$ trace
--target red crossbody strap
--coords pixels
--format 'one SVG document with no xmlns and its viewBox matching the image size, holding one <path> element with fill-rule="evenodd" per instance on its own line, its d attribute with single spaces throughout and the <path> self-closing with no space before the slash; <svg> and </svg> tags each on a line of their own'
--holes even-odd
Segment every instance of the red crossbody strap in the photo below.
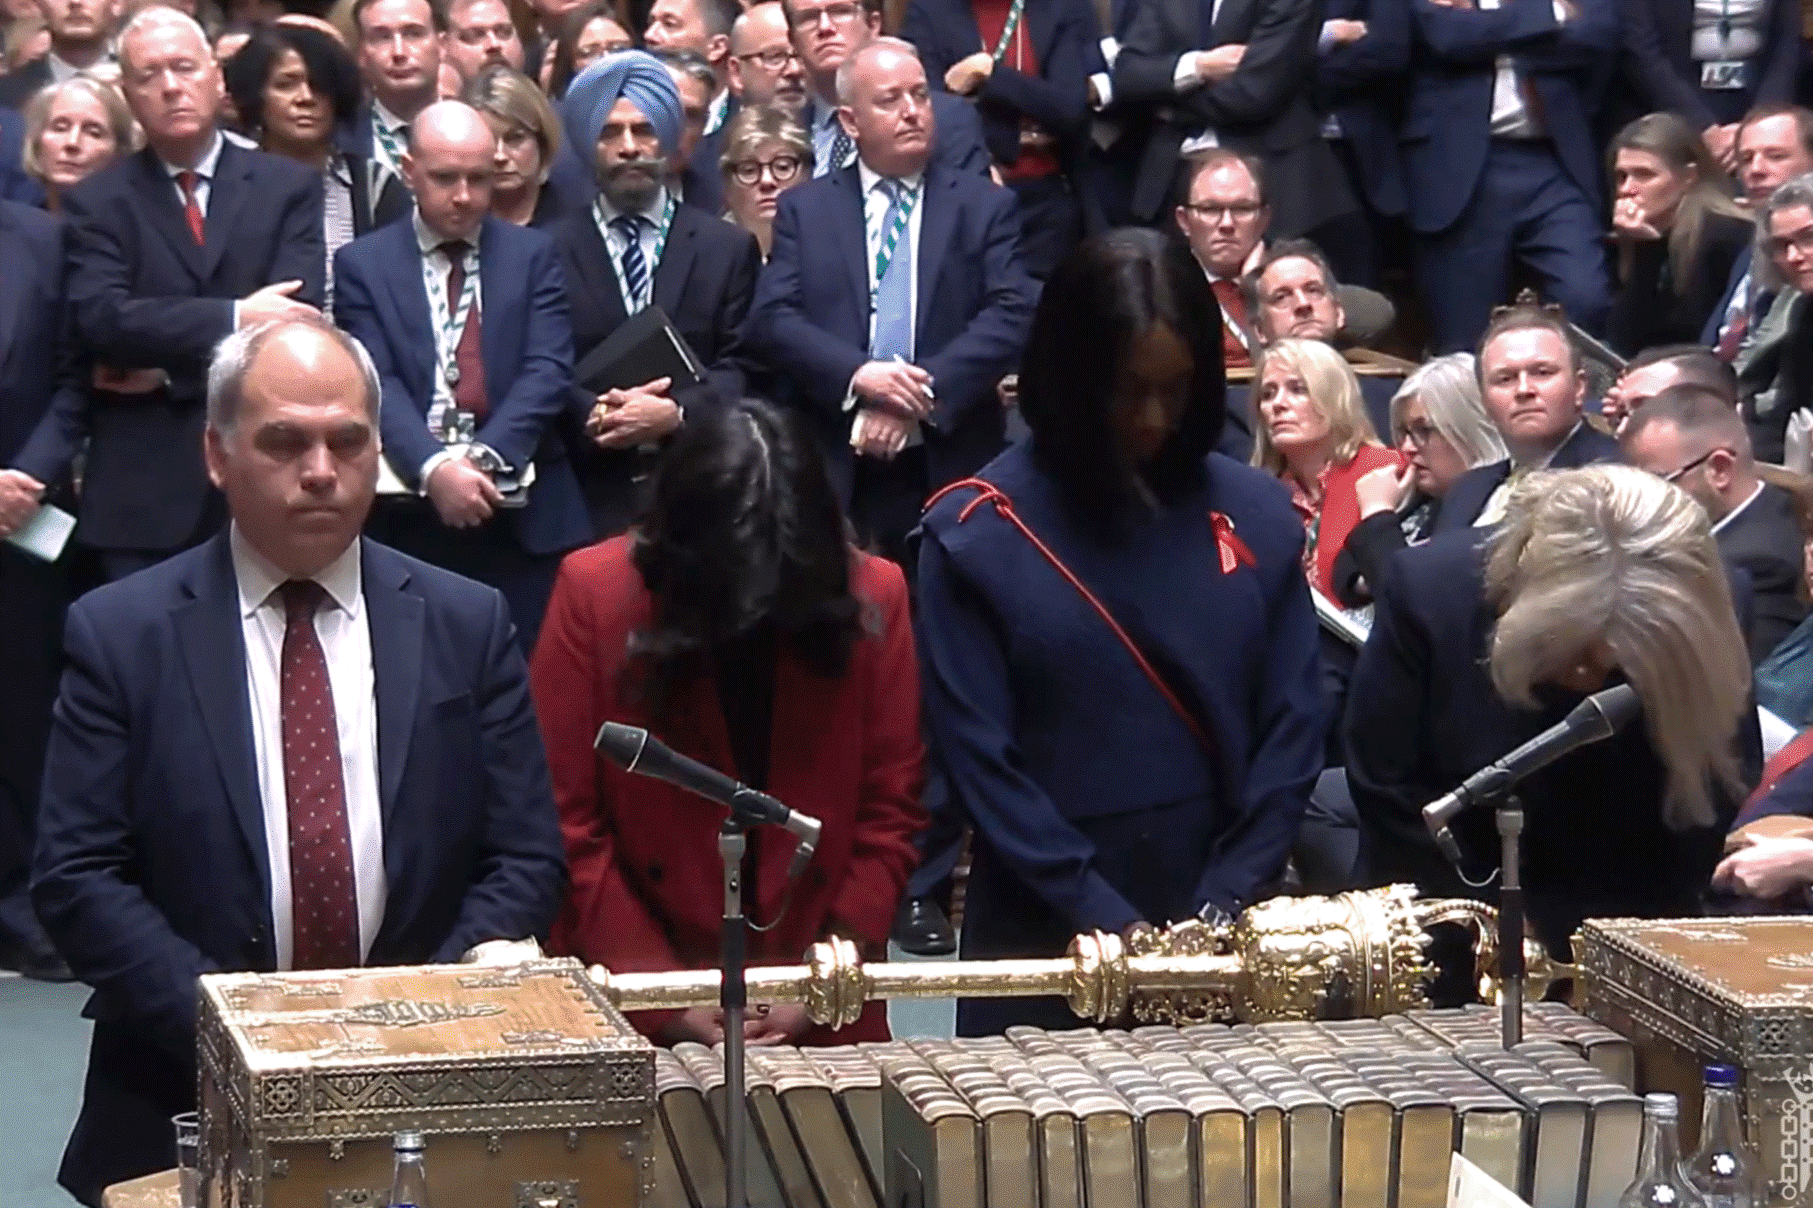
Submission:
<svg viewBox="0 0 1813 1208">
<path fill-rule="evenodd" d="M 1017 515 L 1008 496 L 993 484 L 977 478 L 968 478 L 953 482 L 932 495 L 925 505 L 928 511 L 945 496 L 960 489 L 971 488 L 980 493 L 958 513 L 958 524 L 965 523 L 982 504 L 992 504 L 998 514 L 1022 534 L 1028 541 L 1088 603 L 1119 640 L 1145 675 L 1212 759 L 1219 757 L 1218 749 L 1190 711 L 1186 708 L 1106 607 L 1046 544 Z"/>
</svg>

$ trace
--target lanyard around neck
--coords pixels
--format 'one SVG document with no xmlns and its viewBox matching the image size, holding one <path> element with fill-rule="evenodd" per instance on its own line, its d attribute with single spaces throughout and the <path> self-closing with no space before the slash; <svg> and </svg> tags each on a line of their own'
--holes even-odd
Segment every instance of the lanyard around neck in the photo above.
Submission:
<svg viewBox="0 0 1813 1208">
<path fill-rule="evenodd" d="M 891 203 L 896 216 L 884 235 L 876 254 L 874 283 L 871 288 L 871 310 L 876 295 L 895 254 L 899 240 L 906 230 L 919 195 L 919 188 L 907 189 L 903 188 L 899 203 Z"/>
<path fill-rule="evenodd" d="M 1025 0 L 1012 0 L 1002 32 L 992 52 L 992 58 L 997 64 L 1001 62 L 1017 31 L 1023 17 Z"/>
<path fill-rule="evenodd" d="M 676 203 L 670 191 L 667 197 L 656 230 L 655 242 L 647 266 L 646 278 L 638 295 L 632 297 L 630 284 L 624 274 L 621 255 L 611 256 L 611 262 L 630 313 L 638 313 L 652 302 L 655 272 L 662 258 L 676 208 Z M 602 230 L 608 234 L 611 225 L 605 215 L 604 200 L 600 197 L 596 206 L 596 216 Z M 632 237 L 639 242 L 640 230 Z"/>
</svg>

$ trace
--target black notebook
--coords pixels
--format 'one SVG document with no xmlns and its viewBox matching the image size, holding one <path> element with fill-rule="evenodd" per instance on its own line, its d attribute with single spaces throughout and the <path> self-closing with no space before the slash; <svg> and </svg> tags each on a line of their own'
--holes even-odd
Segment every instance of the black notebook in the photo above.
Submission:
<svg viewBox="0 0 1813 1208">
<path fill-rule="evenodd" d="M 696 355 L 660 308 L 651 305 L 633 316 L 579 362 L 573 378 L 578 386 L 597 395 L 612 389 L 628 389 L 662 377 L 672 378 L 671 390 L 704 383 L 704 369 Z"/>
</svg>

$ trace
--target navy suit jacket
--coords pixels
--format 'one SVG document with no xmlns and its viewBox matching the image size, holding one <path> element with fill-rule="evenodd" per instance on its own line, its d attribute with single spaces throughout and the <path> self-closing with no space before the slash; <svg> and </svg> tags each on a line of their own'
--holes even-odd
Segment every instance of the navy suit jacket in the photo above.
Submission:
<svg viewBox="0 0 1813 1208">
<path fill-rule="evenodd" d="M 161 551 L 180 548 L 195 535 L 211 491 L 202 462 L 206 370 L 215 345 L 234 330 L 234 302 L 272 283 L 301 280 L 297 299 L 319 306 L 324 298 L 322 176 L 307 167 L 224 140 L 208 200 L 204 246 L 194 242 L 174 183 L 149 147 L 114 163 L 68 192 L 64 207 L 71 229 L 68 294 L 83 355 L 119 369 L 157 368 L 169 374 L 169 388 L 146 395 L 123 396 L 91 389 L 61 394 L 44 441 L 33 449 L 40 468 L 55 478 L 67 473 L 85 433 L 89 441 L 79 517 L 86 543 L 101 549 Z"/>
<path fill-rule="evenodd" d="M 1011 165 L 1019 160 L 1022 117 L 1032 120 L 1070 151 L 1077 150 L 1088 129 L 1087 82 L 1092 58 L 1099 58 L 1100 31 L 1091 0 L 1051 0 L 1047 3 L 1026 5 L 1024 19 L 1039 73 L 1029 76 L 1000 61 L 974 98 L 992 161 Z M 944 77 L 952 65 L 969 55 L 985 49 L 970 0 L 910 0 L 901 35 L 917 47 L 933 90 L 942 90 Z"/>
<path fill-rule="evenodd" d="M 1485 530 L 1445 534 L 1395 555 L 1375 589 L 1374 625 L 1351 679 L 1345 727 L 1348 774 L 1374 883 L 1412 882 L 1432 896 L 1478 897 L 1440 854 L 1423 824 L 1421 808 L 1561 718 L 1582 699 L 1579 694 L 1539 688 L 1536 708 L 1515 708 L 1498 696 L 1485 663 L 1496 613 L 1484 601 Z M 1523 781 L 1517 789 L 1525 807 L 1524 878 L 1533 928 L 1554 953 L 1566 955 L 1568 938 L 1583 917 L 1668 917 L 1701 913 L 1700 902 L 1737 803 L 1731 800 L 1713 826 L 1681 832 L 1667 830 L 1660 817 L 1666 777 L 1643 724 L 1633 724 L 1609 740 L 1579 750 Z M 1499 861 L 1492 810 L 1479 808 L 1458 818 L 1454 827 L 1475 883 Z M 1754 708 L 1732 736 L 1749 784 L 1761 769 L 1761 752 Z M 1734 603 L 1742 616 L 1748 603 L 1741 574 L 1734 577 Z"/>
<path fill-rule="evenodd" d="M 936 401 L 924 434 L 932 487 L 972 473 L 1000 451 L 1005 416 L 995 392 L 999 379 L 1016 365 L 1029 330 L 1038 291 L 1021 264 L 1015 199 L 1010 192 L 972 174 L 934 164 L 924 173 L 921 227 L 915 266 L 917 283 L 915 361 L 933 376 Z M 820 432 L 840 485 L 848 489 L 853 458 L 847 441 L 852 417 L 842 408 L 854 373 L 869 360 L 870 293 L 859 169 L 854 166 L 786 191 L 779 200 L 769 261 L 762 272 L 745 334 L 752 354 L 790 381 Z"/>
<path fill-rule="evenodd" d="M 386 177 L 373 214 L 369 195 L 370 171 L 377 158 L 371 106 L 361 107 L 348 126 L 340 128 L 340 142 L 341 148 L 358 157 L 356 165 L 359 175 L 355 197 L 359 204 L 359 232 L 386 226 L 412 212 L 413 198 L 406 184 L 394 174 Z"/>
<path fill-rule="evenodd" d="M 702 387 L 674 391 L 673 396 L 690 415 L 742 397 L 745 385 L 740 346 L 741 329 L 749 311 L 761 265 L 760 247 L 753 235 L 689 204 L 675 206 L 674 220 L 653 277 L 653 301 L 706 367 L 708 382 Z M 581 362 L 627 321 L 618 275 L 591 208 L 569 215 L 550 230 L 563 265 L 571 316 L 575 363 Z M 596 528 L 606 533 L 619 531 L 628 524 L 633 504 L 630 487 L 641 460 L 635 450 L 601 450 L 581 433 L 596 400 L 594 393 L 574 383 L 568 427 L 577 451 L 574 459 Z"/>
<path fill-rule="evenodd" d="M 475 436 L 515 468 L 535 463 L 537 475 L 526 506 L 510 511 L 521 547 L 532 554 L 554 553 L 587 543 L 592 536 L 576 481 L 554 423 L 569 405 L 572 367 L 572 337 L 564 278 L 553 242 L 545 233 L 486 217 L 479 235 L 482 348 L 489 409 Z M 396 221 L 341 248 L 335 259 L 335 313 L 338 324 L 362 342 L 374 359 L 382 384 L 381 426 L 387 459 L 405 484 L 416 488 L 421 467 L 443 447 L 426 425 L 437 379 L 432 314 L 424 286 L 421 254 L 413 221 Z"/>
<path fill-rule="evenodd" d="M 1361 185 L 1374 212 L 1392 217 L 1405 213 L 1407 201 L 1397 133 L 1411 42 L 1409 0 L 1329 0 L 1324 19 L 1362 20 L 1367 24 L 1367 35 L 1357 41 L 1334 47 L 1318 57 L 1316 79 L 1317 110 L 1333 115 L 1360 168 Z"/>
<path fill-rule="evenodd" d="M 1427 0 L 1410 0 L 1416 49 L 1411 68 L 1402 136 L 1409 219 L 1415 232 L 1440 233 L 1459 219 L 1477 189 L 1491 141 L 1490 118 L 1497 56 L 1509 54 L 1540 97 L 1557 160 L 1597 210 L 1604 205 L 1601 152 L 1593 134 L 1593 111 L 1588 99 L 1592 73 L 1618 49 L 1620 37 L 1617 0 L 1581 0 L 1577 19 L 1557 24 L 1551 0 L 1507 0 L 1499 9 L 1444 7 Z"/>
<path fill-rule="evenodd" d="M 68 334 L 65 289 L 66 228 L 60 220 L 41 211 L 13 202 L 0 201 L 0 308 L 0 465 L 20 469 L 54 488 L 66 468 L 49 453 L 65 438 L 53 431 L 37 432 L 48 414 L 67 416 L 81 412 L 80 388 L 73 371 L 73 346 Z M 67 394 L 59 405 L 52 402 Z"/>
<path fill-rule="evenodd" d="M 210 542 L 89 594 L 70 608 L 64 674 L 48 756 L 32 894 L 39 916 L 76 975 L 95 990 L 83 1014 L 97 1022 L 84 1103 L 61 1173 L 61 1183 L 92 1204 L 109 1183 L 169 1166 L 173 1148 L 167 1114 L 186 1109 L 193 1095 L 197 976 L 212 971 L 272 970 L 276 959 L 264 811 L 257 778 L 238 593 L 228 538 L 224 532 Z M 387 892 L 383 921 L 366 959 L 373 965 L 452 962 L 479 941 L 546 934 L 564 887 L 564 857 L 546 764 L 522 661 L 503 599 L 495 591 L 366 541 L 361 568 L 375 679 L 378 765 Z"/>
<path fill-rule="evenodd" d="M 1646 111 L 1669 110 L 1686 119 L 1697 132 L 1719 121 L 1707 104 L 1699 84 L 1699 63 L 1691 54 L 1694 17 L 1693 0 L 1622 0 L 1625 75 Z M 1750 64 L 1743 110 L 1760 103 L 1791 103 L 1794 99 L 1797 75 L 1802 58 L 1800 6 L 1790 0 L 1769 0 L 1765 7 L 1762 49 Z"/>
<path fill-rule="evenodd" d="M 1511 464 L 1509 458 L 1469 470 L 1453 483 L 1442 500 L 1435 526 L 1436 533 L 1471 528 L 1496 489 L 1509 476 Z M 1623 460 L 1621 448 L 1615 439 L 1601 432 L 1583 419 L 1571 436 L 1557 450 L 1546 468 L 1556 470 L 1579 468 L 1601 462 L 1618 462 Z"/>
<path fill-rule="evenodd" d="M 1135 185 L 1133 212 L 1138 218 L 1156 217 L 1172 197 L 1181 146 L 1187 135 L 1213 129 L 1221 145 L 1258 157 L 1264 164 L 1274 233 L 1298 236 L 1356 208 L 1343 174 L 1325 141 L 1312 101 L 1322 7 L 1318 0 L 1223 0 L 1212 27 L 1206 27 L 1207 4 L 1200 0 L 1144 0 L 1138 6 L 1113 71 L 1114 92 L 1121 101 L 1158 106 L 1159 119 L 1147 145 Z M 1235 43 L 1248 47 L 1239 68 L 1226 78 L 1179 94 L 1172 79 L 1179 54 Z"/>
</svg>

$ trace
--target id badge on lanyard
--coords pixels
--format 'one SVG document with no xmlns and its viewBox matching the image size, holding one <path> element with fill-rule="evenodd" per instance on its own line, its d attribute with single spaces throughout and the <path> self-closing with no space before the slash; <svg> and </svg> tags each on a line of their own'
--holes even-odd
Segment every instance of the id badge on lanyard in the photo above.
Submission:
<svg viewBox="0 0 1813 1208">
<path fill-rule="evenodd" d="M 1712 91 L 1739 91 L 1747 87 L 1748 63 L 1741 60 L 1711 60 L 1702 62 L 1700 84 L 1701 89 Z"/>
</svg>

